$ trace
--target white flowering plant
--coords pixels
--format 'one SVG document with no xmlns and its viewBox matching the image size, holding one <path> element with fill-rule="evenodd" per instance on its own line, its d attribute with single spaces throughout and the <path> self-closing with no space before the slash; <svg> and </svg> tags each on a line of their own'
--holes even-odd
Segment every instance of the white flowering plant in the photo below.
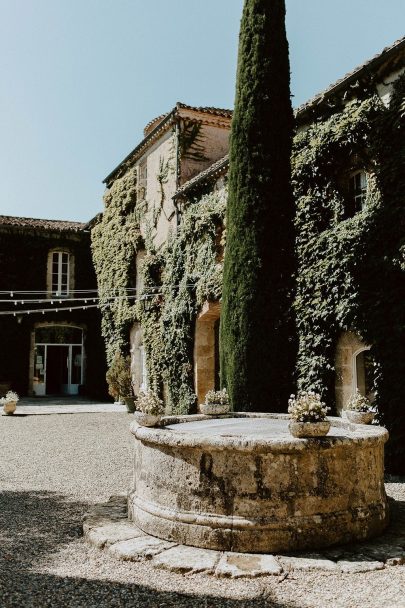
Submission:
<svg viewBox="0 0 405 608">
<path fill-rule="evenodd" d="M 288 404 L 288 411 L 291 419 L 297 422 L 321 422 L 325 420 L 329 409 L 321 400 L 320 395 L 312 391 L 302 391 L 296 396 L 291 394 Z"/>
<path fill-rule="evenodd" d="M 369 399 L 361 394 L 357 388 L 355 394 L 351 397 L 347 403 L 346 408 L 348 410 L 360 412 L 374 412 L 374 409 Z"/>
<path fill-rule="evenodd" d="M 211 390 L 206 393 L 205 399 L 205 403 L 208 405 L 218 404 L 223 405 L 229 405 L 229 396 L 227 392 L 226 388 L 219 391 Z"/>
<path fill-rule="evenodd" d="M 8 391 L 3 399 L 4 399 L 5 402 L 18 402 L 19 400 L 19 396 L 16 392 L 12 391 Z"/>
<path fill-rule="evenodd" d="M 145 392 L 141 391 L 139 394 L 135 405 L 137 410 L 150 415 L 156 416 L 160 416 L 164 414 L 164 403 L 155 393 L 151 391 Z"/>
</svg>

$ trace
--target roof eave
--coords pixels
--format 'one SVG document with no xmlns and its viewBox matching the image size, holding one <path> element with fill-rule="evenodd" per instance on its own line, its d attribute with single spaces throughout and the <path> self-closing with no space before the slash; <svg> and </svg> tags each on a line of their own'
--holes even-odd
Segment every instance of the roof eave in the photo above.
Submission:
<svg viewBox="0 0 405 608">
<path fill-rule="evenodd" d="M 387 62 L 402 50 L 405 49 L 405 37 L 404 37 L 367 62 L 332 85 L 327 89 L 296 109 L 295 114 L 297 121 L 301 121 L 303 117 L 313 111 L 331 97 L 347 89 L 355 81 L 364 76 L 369 76 L 385 63 Z"/>
<path fill-rule="evenodd" d="M 110 173 L 103 181 L 103 183 L 108 185 L 114 178 L 116 178 L 122 168 L 130 161 L 135 160 L 139 152 L 145 148 L 150 141 L 154 139 L 158 132 L 162 130 L 174 117 L 177 112 L 177 106 L 170 111 L 162 121 L 158 123 L 154 129 L 145 137 Z"/>
</svg>

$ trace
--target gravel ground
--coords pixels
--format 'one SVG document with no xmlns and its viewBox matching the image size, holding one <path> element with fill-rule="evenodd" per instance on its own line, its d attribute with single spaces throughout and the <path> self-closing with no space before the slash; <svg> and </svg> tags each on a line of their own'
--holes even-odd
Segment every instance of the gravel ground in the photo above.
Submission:
<svg viewBox="0 0 405 608">
<path fill-rule="evenodd" d="M 108 413 L 46 416 L 8 417 L 0 416 L 0 608 L 92 607 L 131 607 L 271 608 L 321 608 L 327 607 L 368 608 L 405 608 L 405 565 L 362 574 L 335 574 L 315 572 L 295 572 L 283 580 L 273 577 L 231 580 L 218 579 L 205 575 L 179 575 L 154 569 L 148 564 L 117 561 L 104 552 L 90 548 L 83 541 L 81 528 L 82 516 L 90 504 L 106 501 L 110 495 L 125 492 L 130 483 L 131 469 L 130 417 L 126 414 Z M 405 507 L 405 479 L 387 485 L 387 491 Z"/>
</svg>

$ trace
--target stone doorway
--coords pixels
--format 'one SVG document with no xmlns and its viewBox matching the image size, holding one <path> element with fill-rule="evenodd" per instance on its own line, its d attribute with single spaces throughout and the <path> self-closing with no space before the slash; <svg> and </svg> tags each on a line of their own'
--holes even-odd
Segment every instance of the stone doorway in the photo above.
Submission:
<svg viewBox="0 0 405 608">
<path fill-rule="evenodd" d="M 213 389 L 219 389 L 219 334 L 220 302 L 206 302 L 196 320 L 194 351 L 194 374 L 195 390 L 198 400 L 198 404 L 203 403 L 207 392 Z"/>
</svg>

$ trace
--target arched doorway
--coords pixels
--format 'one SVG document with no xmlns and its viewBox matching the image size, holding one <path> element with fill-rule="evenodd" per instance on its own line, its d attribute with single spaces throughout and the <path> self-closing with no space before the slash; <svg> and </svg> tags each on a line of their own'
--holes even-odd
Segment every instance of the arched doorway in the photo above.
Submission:
<svg viewBox="0 0 405 608">
<path fill-rule="evenodd" d="M 353 355 L 353 395 L 357 389 L 362 395 L 367 397 L 371 401 L 375 400 L 374 377 L 374 359 L 370 351 L 370 347 L 366 346 L 356 351 Z"/>
<path fill-rule="evenodd" d="M 38 396 L 49 395 L 75 395 L 79 393 L 79 387 L 84 381 L 83 357 L 84 353 L 83 338 L 83 328 L 69 325 L 48 325 L 35 328 L 34 347 L 34 358 L 33 393 Z"/>
<path fill-rule="evenodd" d="M 374 368 L 374 363 L 370 349 L 370 345 L 366 344 L 360 336 L 353 332 L 348 331 L 341 334 L 337 344 L 335 361 L 336 379 L 335 384 L 336 406 L 338 413 L 345 409 L 349 400 L 355 393 L 357 388 L 361 394 L 373 400 L 375 395 L 373 386 Z"/>
</svg>

